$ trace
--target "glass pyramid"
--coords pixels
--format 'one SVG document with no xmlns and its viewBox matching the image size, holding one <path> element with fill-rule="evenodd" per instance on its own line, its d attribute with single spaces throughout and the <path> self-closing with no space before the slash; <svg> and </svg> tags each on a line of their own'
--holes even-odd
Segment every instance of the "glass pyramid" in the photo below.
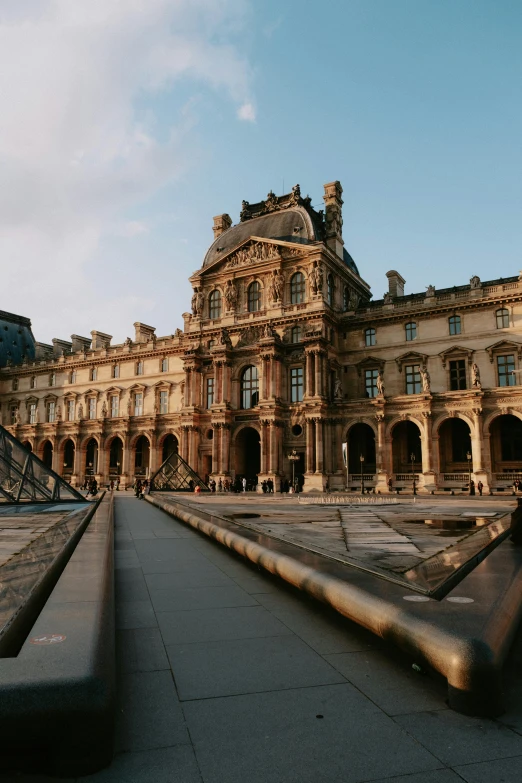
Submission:
<svg viewBox="0 0 522 783">
<path fill-rule="evenodd" d="M 77 501 L 86 502 L 84 497 L 25 447 L 4 428 L 0 424 L 0 503 L 15 504 L 30 502 L 57 502 L 61 501 L 72 502 Z"/>
<path fill-rule="evenodd" d="M 171 453 L 151 479 L 151 491 L 192 491 L 196 486 L 200 487 L 202 491 L 210 491 L 209 489 L 194 470 L 176 453 Z"/>
</svg>

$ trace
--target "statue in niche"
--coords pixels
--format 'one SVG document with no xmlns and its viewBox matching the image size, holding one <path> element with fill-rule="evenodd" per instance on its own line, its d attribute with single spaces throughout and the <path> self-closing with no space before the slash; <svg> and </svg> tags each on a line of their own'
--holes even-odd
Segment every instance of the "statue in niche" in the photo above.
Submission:
<svg viewBox="0 0 522 783">
<path fill-rule="evenodd" d="M 224 294 L 225 303 L 228 310 L 235 311 L 237 305 L 238 297 L 238 293 L 236 285 L 233 280 L 229 279 L 225 287 Z"/>
<path fill-rule="evenodd" d="M 271 278 L 269 282 L 268 287 L 269 300 L 274 302 L 278 302 L 282 300 L 284 285 L 284 277 L 282 273 L 278 270 L 274 270 Z"/>
<path fill-rule="evenodd" d="M 204 301 L 204 297 L 199 288 L 195 288 L 191 301 L 192 314 L 195 316 L 201 316 L 203 308 Z"/>
<path fill-rule="evenodd" d="M 60 422 L 62 417 L 61 412 L 61 408 L 59 404 L 56 408 L 56 417 L 55 417 L 57 422 Z"/>
<path fill-rule="evenodd" d="M 473 363 L 471 369 L 471 377 L 472 387 L 477 389 L 481 389 L 480 371 L 478 365 L 475 363 Z"/>
<path fill-rule="evenodd" d="M 132 414 L 132 400 L 130 396 L 127 403 L 127 415 L 130 417 Z"/>
<path fill-rule="evenodd" d="M 313 294 L 316 295 L 322 291 L 323 281 L 322 271 L 317 262 L 318 261 L 314 261 L 312 266 L 309 272 L 309 281 L 311 289 Z"/>
<path fill-rule="evenodd" d="M 232 347 L 231 339 L 227 330 L 226 329 L 222 329 L 219 338 L 219 345 L 224 346 L 228 348 Z"/>
<path fill-rule="evenodd" d="M 104 399 L 102 406 L 102 410 L 101 412 L 102 418 L 106 418 L 107 416 L 107 404 L 105 400 Z"/>
<path fill-rule="evenodd" d="M 423 392 L 430 393 L 430 376 L 426 366 L 424 364 L 421 368 L 420 372 Z"/>
<path fill-rule="evenodd" d="M 78 407 L 78 418 L 80 421 L 83 420 L 83 405 L 80 403 Z M 37 410 L 37 414 L 38 416 L 38 412 Z"/>
<path fill-rule="evenodd" d="M 334 399 L 338 401 L 339 401 L 343 399 L 343 395 L 342 382 L 340 378 L 336 376 L 334 383 Z"/>
<path fill-rule="evenodd" d="M 384 396 L 385 386 L 383 377 L 382 372 L 383 371 L 379 370 L 376 381 L 376 385 L 379 397 L 380 396 Z"/>
<path fill-rule="evenodd" d="M 481 287 L 481 282 L 479 277 L 475 275 L 475 276 L 471 277 L 470 282 L 470 288 L 472 289 L 476 289 Z"/>
<path fill-rule="evenodd" d="M 269 322 L 264 325 L 263 330 L 263 337 L 266 338 L 270 338 L 274 336 L 274 330 L 270 322 Z"/>
</svg>

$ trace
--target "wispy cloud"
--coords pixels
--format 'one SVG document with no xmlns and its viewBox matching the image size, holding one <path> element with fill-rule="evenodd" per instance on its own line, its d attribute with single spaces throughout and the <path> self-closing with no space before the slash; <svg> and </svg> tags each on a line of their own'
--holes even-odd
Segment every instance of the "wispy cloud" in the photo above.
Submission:
<svg viewBox="0 0 522 783">
<path fill-rule="evenodd" d="M 114 300 L 112 310 L 104 306 L 104 325 L 93 326 L 94 302 L 103 292 L 89 273 L 89 263 L 99 247 L 101 237 L 119 227 L 121 236 L 134 237 L 149 230 L 143 221 L 125 221 L 125 211 L 179 177 L 188 164 L 185 150 L 195 118 L 181 106 L 175 126 L 159 135 L 151 118 L 137 112 L 137 100 L 166 93 L 182 78 L 206 85 L 226 95 L 242 120 L 254 120 L 249 67 L 229 33 L 240 28 L 248 6 L 241 0 L 91 0 L 82 3 L 68 0 L 18 0 L 8 9 L 0 7 L 0 167 L 2 174 L 0 209 L 1 308 L 17 310 L 33 318 L 38 336 L 47 340 L 65 331 L 92 328 L 121 329 L 122 318 L 136 319 L 137 306 L 154 307 L 148 299 Z M 74 299 L 70 320 L 53 303 L 62 302 L 65 312 Z"/>
</svg>

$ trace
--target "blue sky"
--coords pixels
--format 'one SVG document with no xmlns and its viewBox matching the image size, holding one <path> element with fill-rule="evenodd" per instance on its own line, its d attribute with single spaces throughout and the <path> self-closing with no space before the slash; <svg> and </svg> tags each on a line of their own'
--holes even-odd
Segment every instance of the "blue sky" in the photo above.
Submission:
<svg viewBox="0 0 522 783">
<path fill-rule="evenodd" d="M 228 211 L 236 223 L 242 199 L 257 201 L 271 189 L 280 194 L 296 183 L 321 207 L 324 183 L 338 178 L 344 187 L 344 241 L 376 298 L 384 294 L 387 270 L 395 268 L 407 279 L 406 292 L 467 283 L 474 273 L 485 279 L 518 274 L 521 268 L 522 4 L 505 0 L 334 0 L 321 4 L 304 0 L 190 0 L 91 0 L 87 10 L 64 0 L 21 0 L 15 13 L 0 12 L 0 86 L 12 111 L 0 124 L 0 163 L 9 176 L 0 207 L 0 263 L 5 271 L 0 308 L 31 316 L 37 340 L 100 329 L 123 341 L 137 319 L 156 326 L 158 335 L 173 333 L 190 301 L 189 275 L 199 267 L 212 237 L 212 216 Z"/>
</svg>

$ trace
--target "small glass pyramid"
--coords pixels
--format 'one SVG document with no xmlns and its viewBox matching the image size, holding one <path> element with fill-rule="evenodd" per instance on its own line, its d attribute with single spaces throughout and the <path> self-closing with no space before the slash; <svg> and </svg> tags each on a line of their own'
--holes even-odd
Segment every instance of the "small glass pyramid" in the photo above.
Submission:
<svg viewBox="0 0 522 783">
<path fill-rule="evenodd" d="M 196 486 L 200 487 L 202 491 L 210 491 L 196 472 L 181 458 L 179 454 L 173 452 L 167 458 L 156 473 L 151 477 L 151 491 L 193 491 Z"/>
<path fill-rule="evenodd" d="M 85 498 L 23 445 L 4 428 L 0 424 L 0 503 L 15 504 L 31 502 L 86 502 Z"/>
</svg>

